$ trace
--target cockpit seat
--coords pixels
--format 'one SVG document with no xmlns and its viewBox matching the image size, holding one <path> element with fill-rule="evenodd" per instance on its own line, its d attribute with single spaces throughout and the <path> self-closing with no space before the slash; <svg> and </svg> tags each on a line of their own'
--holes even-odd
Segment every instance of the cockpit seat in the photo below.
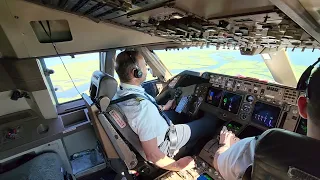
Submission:
<svg viewBox="0 0 320 180">
<path fill-rule="evenodd" d="M 90 89 L 90 96 L 93 101 L 97 103 L 107 120 L 112 123 L 113 127 L 117 130 L 127 143 L 129 143 L 134 149 L 137 152 L 146 160 L 146 157 L 141 145 L 140 141 L 137 135 L 131 128 L 128 123 L 128 121 L 124 113 L 117 104 L 113 104 L 109 105 L 117 90 L 118 84 L 116 80 L 111 76 L 107 74 L 100 71 L 95 71 L 92 76 L 91 84 Z M 102 125 L 105 123 L 100 121 Z"/>
<path fill-rule="evenodd" d="M 115 94 L 117 90 L 118 83 L 117 82 L 113 77 L 108 74 L 104 73 L 100 71 L 95 71 L 92 76 L 91 78 L 90 91 L 90 97 L 92 100 L 94 102 L 100 107 L 101 111 L 105 111 L 108 106 L 109 106 L 110 102 Z"/>
<path fill-rule="evenodd" d="M 125 139 L 126 141 L 130 143 L 133 148 L 146 160 L 146 156 L 141 145 L 139 138 L 136 133 L 132 130 L 128 123 L 128 121 L 126 117 L 123 112 L 118 105 L 114 104 L 112 106 L 111 104 L 105 113 L 104 113 L 107 118 L 112 121 L 113 124 Z"/>
<path fill-rule="evenodd" d="M 265 132 L 260 136 L 256 146 L 255 153 L 254 161 L 251 173 L 247 171 L 243 179 L 252 179 L 256 180 L 269 179 L 286 180 L 297 179 L 319 180 L 320 176 L 320 164 L 319 166 L 320 158 L 319 154 L 320 150 L 320 141 L 315 139 L 285 130 L 281 129 L 272 129 Z"/>
</svg>

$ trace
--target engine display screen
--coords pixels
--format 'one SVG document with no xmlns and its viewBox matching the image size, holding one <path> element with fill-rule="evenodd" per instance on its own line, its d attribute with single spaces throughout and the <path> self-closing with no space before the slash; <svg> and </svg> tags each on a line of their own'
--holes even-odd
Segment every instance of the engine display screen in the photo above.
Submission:
<svg viewBox="0 0 320 180">
<path fill-rule="evenodd" d="M 257 102 L 255 105 L 252 116 L 252 121 L 256 123 L 264 126 L 269 128 L 273 128 L 275 127 L 281 111 L 281 108 L 279 107 L 274 106 L 266 104 L 261 102 Z"/>
<path fill-rule="evenodd" d="M 218 107 L 223 94 L 223 90 L 218 89 L 214 88 L 209 88 L 206 99 L 206 102 L 216 107 Z"/>
<path fill-rule="evenodd" d="M 307 120 L 303 118 L 301 118 L 297 127 L 297 128 L 296 132 L 300 134 L 305 135 L 307 134 Z"/>
<path fill-rule="evenodd" d="M 232 113 L 237 114 L 240 107 L 241 102 L 242 100 L 242 96 L 237 94 L 226 92 L 225 92 L 223 96 L 222 103 L 221 101 L 220 108 L 227 111 L 228 111 Z"/>
</svg>

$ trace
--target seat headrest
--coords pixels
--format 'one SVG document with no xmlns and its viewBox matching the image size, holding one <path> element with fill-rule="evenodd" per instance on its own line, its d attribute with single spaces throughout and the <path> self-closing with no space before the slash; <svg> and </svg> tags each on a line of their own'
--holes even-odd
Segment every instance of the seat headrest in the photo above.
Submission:
<svg viewBox="0 0 320 180">
<path fill-rule="evenodd" d="M 253 166 L 252 173 L 252 179 L 298 179 L 307 179 L 312 176 L 320 178 L 319 164 L 320 160 L 319 151 L 320 153 L 320 141 L 312 138 L 289 131 L 281 129 L 272 129 L 265 132 L 260 136 L 256 146 Z"/>
<path fill-rule="evenodd" d="M 90 91 L 90 96 L 92 100 L 97 100 L 104 97 L 108 97 L 111 100 L 114 96 L 117 90 L 118 83 L 117 82 L 115 79 L 115 78 L 108 74 L 100 71 L 95 71 L 92 76 L 91 80 Z"/>
</svg>

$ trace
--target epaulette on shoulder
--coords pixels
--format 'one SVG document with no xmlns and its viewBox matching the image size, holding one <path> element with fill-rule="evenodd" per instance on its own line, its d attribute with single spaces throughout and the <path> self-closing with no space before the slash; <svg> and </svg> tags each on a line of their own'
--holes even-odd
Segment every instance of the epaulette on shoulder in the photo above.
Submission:
<svg viewBox="0 0 320 180">
<path fill-rule="evenodd" d="M 136 96 L 136 100 L 139 102 L 143 101 L 144 99 L 145 98 L 137 97 Z"/>
</svg>

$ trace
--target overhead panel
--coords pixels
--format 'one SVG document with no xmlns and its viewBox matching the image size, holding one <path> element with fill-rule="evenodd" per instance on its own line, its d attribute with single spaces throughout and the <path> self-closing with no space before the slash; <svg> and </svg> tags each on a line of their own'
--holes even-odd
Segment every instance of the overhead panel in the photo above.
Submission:
<svg viewBox="0 0 320 180">
<path fill-rule="evenodd" d="M 114 23 L 120 25 L 155 36 L 162 37 L 173 41 L 185 46 L 216 46 L 218 50 L 220 47 L 229 49 L 238 47 L 247 51 L 257 48 L 271 48 L 275 49 L 284 48 L 298 48 L 296 47 L 316 49 L 320 47 L 320 44 L 295 22 L 268 0 L 206 0 L 105 0 L 61 0 L 57 1 L 51 0 L 27 0 L 41 5 L 87 17 L 97 22 L 101 21 Z"/>
<path fill-rule="evenodd" d="M 270 0 L 258 0 L 260 1 L 254 0 L 197 0 L 199 1 L 191 0 L 176 0 L 176 6 L 189 12 L 193 14 L 197 14 L 197 15 L 206 19 L 209 19 L 218 17 L 222 17 L 233 16 L 241 14 L 246 14 L 250 13 L 253 14 L 256 12 L 268 10 L 273 10 L 274 8 L 273 4 L 268 1 Z"/>
<path fill-rule="evenodd" d="M 302 5 L 308 12 L 318 23 L 320 26 L 320 1 L 318 0 L 299 0 Z"/>
<path fill-rule="evenodd" d="M 273 4 L 277 6 L 286 16 L 296 23 L 296 26 L 302 29 L 307 33 L 313 37 L 308 41 L 301 40 L 301 44 L 304 45 L 304 49 L 310 45 L 312 40 L 315 41 L 320 42 L 320 27 L 318 23 L 316 21 L 307 11 L 300 2 L 299 0 L 270 0 Z"/>
</svg>

